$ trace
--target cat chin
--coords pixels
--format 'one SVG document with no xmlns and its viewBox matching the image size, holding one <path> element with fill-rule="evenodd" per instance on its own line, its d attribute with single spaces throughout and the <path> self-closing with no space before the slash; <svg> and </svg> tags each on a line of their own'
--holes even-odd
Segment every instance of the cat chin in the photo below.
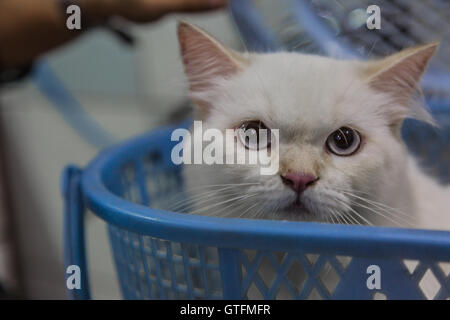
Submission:
<svg viewBox="0 0 450 320">
<path fill-rule="evenodd" d="M 330 208 L 322 204 L 318 204 L 313 202 L 309 199 L 305 199 L 305 201 L 300 202 L 294 201 L 276 213 L 277 220 L 302 221 L 309 222 L 329 222 L 331 218 L 329 217 L 334 217 L 334 214 L 330 212 Z"/>
<path fill-rule="evenodd" d="M 297 210 L 285 210 L 277 212 L 275 216 L 271 216 L 267 219 L 275 220 L 288 221 L 309 222 L 318 222 L 322 221 L 319 217 L 319 216 L 306 210 L 301 210 L 300 212 L 297 208 Z"/>
<path fill-rule="evenodd" d="M 317 214 L 311 211 L 307 208 L 301 203 L 295 203 L 295 202 L 282 209 L 277 210 L 276 214 L 271 214 L 270 219 L 276 220 L 295 221 L 307 221 L 311 222 L 316 221 L 320 221 L 320 215 Z"/>
<path fill-rule="evenodd" d="M 316 216 L 316 215 L 309 210 L 305 205 L 304 203 L 297 200 L 296 200 L 284 208 L 283 213 L 284 212 L 291 217 L 298 218 L 294 220 L 305 220 L 309 221 Z"/>
</svg>

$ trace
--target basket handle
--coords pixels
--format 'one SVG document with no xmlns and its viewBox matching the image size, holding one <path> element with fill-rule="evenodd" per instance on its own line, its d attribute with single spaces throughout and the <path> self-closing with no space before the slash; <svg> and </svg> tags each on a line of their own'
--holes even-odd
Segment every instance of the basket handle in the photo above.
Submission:
<svg viewBox="0 0 450 320">
<path fill-rule="evenodd" d="M 88 272 L 86 262 L 85 243 L 84 220 L 85 207 L 82 194 L 81 181 L 82 170 L 76 166 L 70 165 L 65 168 L 62 175 L 61 185 L 64 201 L 64 236 L 64 248 L 65 282 L 68 298 L 73 300 L 90 299 L 90 293 L 88 277 Z"/>
</svg>

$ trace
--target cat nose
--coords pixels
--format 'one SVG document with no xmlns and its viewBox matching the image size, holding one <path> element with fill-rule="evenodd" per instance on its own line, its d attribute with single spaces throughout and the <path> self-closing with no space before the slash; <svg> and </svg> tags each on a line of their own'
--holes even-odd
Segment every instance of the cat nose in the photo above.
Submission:
<svg viewBox="0 0 450 320">
<path fill-rule="evenodd" d="M 298 193 L 301 193 L 318 180 L 318 177 L 315 176 L 311 174 L 305 173 L 290 172 L 285 175 L 281 175 L 282 182 L 289 187 Z"/>
</svg>

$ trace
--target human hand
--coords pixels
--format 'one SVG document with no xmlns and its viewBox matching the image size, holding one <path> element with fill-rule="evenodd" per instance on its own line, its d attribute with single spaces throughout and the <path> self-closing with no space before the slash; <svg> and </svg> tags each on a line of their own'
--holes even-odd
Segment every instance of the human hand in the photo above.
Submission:
<svg viewBox="0 0 450 320">
<path fill-rule="evenodd" d="M 167 14 L 175 12 L 199 12 L 222 8 L 227 4 L 228 0 L 81 0 L 81 5 L 85 7 L 89 15 L 102 19 L 115 15 L 131 21 L 140 23 L 151 22 L 156 20 Z"/>
</svg>

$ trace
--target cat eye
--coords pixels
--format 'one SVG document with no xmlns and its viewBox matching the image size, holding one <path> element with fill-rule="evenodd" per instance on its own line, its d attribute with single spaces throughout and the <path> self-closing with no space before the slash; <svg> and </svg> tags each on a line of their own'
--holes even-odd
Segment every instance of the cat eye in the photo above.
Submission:
<svg viewBox="0 0 450 320">
<path fill-rule="evenodd" d="M 265 148 L 269 148 L 271 143 L 271 131 L 262 121 L 256 120 L 244 122 L 237 130 L 237 134 L 240 141 L 247 149 L 256 150 L 260 150 Z"/>
<path fill-rule="evenodd" d="M 354 154 L 358 150 L 361 143 L 361 139 L 360 135 L 356 130 L 346 127 L 342 127 L 333 133 L 327 138 L 326 145 L 329 151 L 337 155 L 342 156 L 348 156 Z"/>
</svg>

